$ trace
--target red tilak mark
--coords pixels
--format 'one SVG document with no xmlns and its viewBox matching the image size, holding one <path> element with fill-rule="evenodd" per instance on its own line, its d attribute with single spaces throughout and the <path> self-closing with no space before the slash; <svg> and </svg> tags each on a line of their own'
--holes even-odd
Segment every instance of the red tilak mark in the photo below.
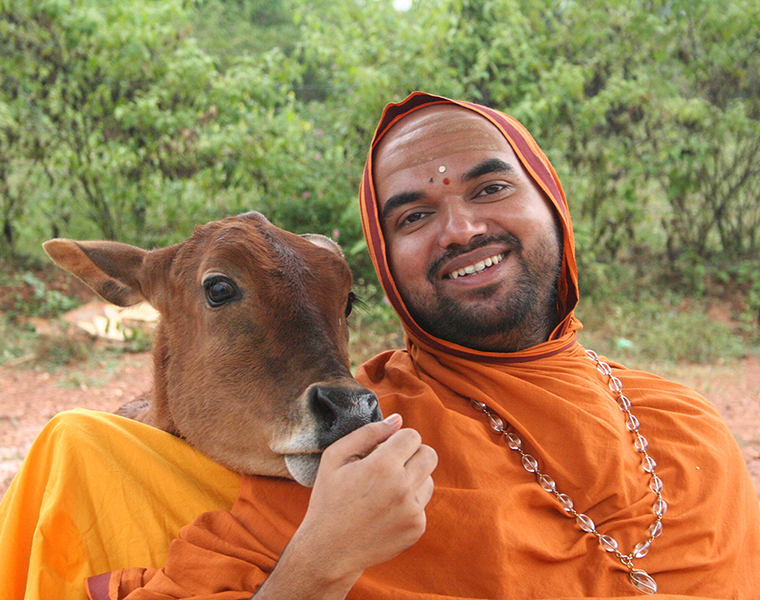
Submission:
<svg viewBox="0 0 760 600">
<path fill-rule="evenodd" d="M 449 185 L 450 181 L 448 178 L 444 178 L 443 180 L 443 184 L 445 185 Z"/>
</svg>

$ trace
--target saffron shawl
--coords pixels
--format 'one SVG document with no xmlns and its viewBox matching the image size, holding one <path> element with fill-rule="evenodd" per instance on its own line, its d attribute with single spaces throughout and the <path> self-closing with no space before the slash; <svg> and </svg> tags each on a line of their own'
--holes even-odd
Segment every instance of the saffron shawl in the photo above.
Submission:
<svg viewBox="0 0 760 600">
<path fill-rule="evenodd" d="M 575 339 L 580 325 L 572 313 L 579 299 L 573 235 L 567 203 L 555 171 L 526 130 L 512 118 L 481 106 L 418 93 L 386 108 L 372 146 L 401 118 L 432 103 L 455 103 L 488 119 L 500 129 L 525 167 L 557 209 L 564 231 L 564 256 L 558 302 L 561 321 L 546 343 L 512 354 L 477 352 L 430 336 L 412 320 L 389 273 L 372 178 L 371 150 L 361 186 L 362 219 L 370 253 L 387 296 L 400 316 L 406 333 L 406 349 L 384 353 L 362 366 L 356 378 L 378 394 L 384 415 L 398 412 L 439 454 L 433 497 L 427 507 L 427 530 L 416 544 L 391 561 L 368 568 L 347 597 L 378 600 L 621 598 L 637 595 L 620 560 L 601 549 L 595 536 L 581 532 L 553 495 L 543 490 L 521 464 L 520 458 L 470 405 L 469 398 L 485 403 L 520 435 L 524 448 L 573 500 L 576 510 L 591 517 L 599 532 L 615 537 L 625 554 L 649 536 L 655 497 L 607 380 Z M 760 508 L 745 465 L 729 430 L 709 402 L 685 387 L 613 364 L 655 460 L 668 506 L 661 533 L 647 556 L 634 562 L 656 579 L 661 598 L 760 599 Z M 311 491 L 289 481 L 246 476 L 233 509 L 202 514 L 171 544 L 167 565 L 160 569 L 128 569 L 89 580 L 91 598 L 230 600 L 248 598 L 264 580 L 305 514 Z"/>
</svg>

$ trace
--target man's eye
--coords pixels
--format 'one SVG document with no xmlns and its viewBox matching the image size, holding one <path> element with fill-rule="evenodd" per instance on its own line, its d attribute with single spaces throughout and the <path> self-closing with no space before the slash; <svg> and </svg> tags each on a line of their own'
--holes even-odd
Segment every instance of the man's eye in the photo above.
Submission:
<svg viewBox="0 0 760 600">
<path fill-rule="evenodd" d="M 415 212 L 408 215 L 402 220 L 401 225 L 409 225 L 417 222 L 426 216 L 427 213 L 421 212 Z"/>
<path fill-rule="evenodd" d="M 502 184 L 490 184 L 481 190 L 478 196 L 492 195 L 500 192 L 506 188 L 506 185 Z"/>
</svg>

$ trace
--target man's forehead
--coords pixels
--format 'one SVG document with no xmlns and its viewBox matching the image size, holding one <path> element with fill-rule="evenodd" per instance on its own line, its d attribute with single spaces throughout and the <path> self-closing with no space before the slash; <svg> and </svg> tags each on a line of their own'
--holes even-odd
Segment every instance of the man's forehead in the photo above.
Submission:
<svg viewBox="0 0 760 600">
<path fill-rule="evenodd" d="M 508 144 L 496 127 L 484 117 L 462 107 L 447 104 L 430 106 L 418 110 L 402 119 L 388 131 L 378 145 L 375 153 L 376 161 L 382 162 L 392 156 L 403 155 L 404 166 L 411 167 L 439 157 L 442 150 L 441 141 L 447 141 L 446 150 L 450 152 L 501 150 Z"/>
<path fill-rule="evenodd" d="M 511 152 L 512 148 L 497 127 L 483 116 L 459 106 L 446 104 L 426 107 L 416 111 L 396 123 L 385 135 L 379 143 L 374 154 L 374 174 L 376 179 L 386 177 L 398 171 L 465 152 Z"/>
</svg>

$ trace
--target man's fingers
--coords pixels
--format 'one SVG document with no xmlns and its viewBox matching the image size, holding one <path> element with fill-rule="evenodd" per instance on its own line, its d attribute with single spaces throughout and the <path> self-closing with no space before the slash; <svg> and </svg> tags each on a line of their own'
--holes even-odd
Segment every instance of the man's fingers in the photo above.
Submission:
<svg viewBox="0 0 760 600">
<path fill-rule="evenodd" d="M 322 460 L 339 460 L 344 463 L 360 459 L 366 456 L 379 444 L 383 443 L 401 428 L 403 418 L 397 414 L 393 414 L 382 421 L 367 424 L 339 439 L 325 450 Z"/>
<path fill-rule="evenodd" d="M 425 507 L 430 500 L 434 491 L 434 483 L 432 477 L 428 476 L 419 488 L 416 496 L 420 506 Z"/>
<path fill-rule="evenodd" d="M 423 481 L 431 475 L 438 463 L 438 456 L 434 449 L 422 443 L 419 448 L 410 459 L 406 462 L 405 467 L 409 476 L 411 485 L 416 486 L 421 485 Z"/>
</svg>

